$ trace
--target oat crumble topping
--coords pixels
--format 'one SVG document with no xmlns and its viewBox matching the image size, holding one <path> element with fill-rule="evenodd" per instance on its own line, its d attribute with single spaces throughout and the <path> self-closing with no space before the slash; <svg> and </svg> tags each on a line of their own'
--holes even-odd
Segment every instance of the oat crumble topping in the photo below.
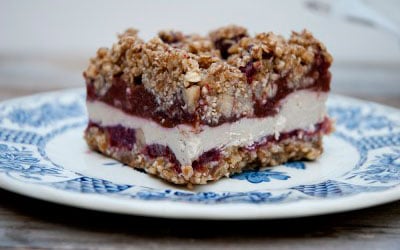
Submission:
<svg viewBox="0 0 400 250">
<path fill-rule="evenodd" d="M 218 124 L 222 120 L 229 120 L 246 116 L 252 117 L 256 113 L 254 101 L 262 105 L 277 95 L 279 89 L 284 87 L 293 90 L 310 86 L 321 77 L 321 72 L 316 67 L 324 64 L 327 69 L 332 62 L 332 58 L 322 43 L 317 40 L 306 30 L 299 33 L 293 32 L 289 39 L 270 33 L 259 33 L 254 36 L 250 36 L 245 28 L 232 25 L 211 32 L 205 36 L 195 34 L 186 35 L 178 31 L 160 31 L 158 36 L 146 42 L 138 37 L 138 30 L 130 29 L 118 36 L 119 41 L 110 48 L 100 48 L 84 73 L 87 82 L 93 83 L 96 95 L 100 96 L 105 95 L 113 83 L 113 79 L 118 77 L 124 81 L 130 86 L 143 85 L 145 89 L 154 95 L 159 109 L 166 111 L 178 101 L 183 102 L 182 109 L 195 116 L 202 122 L 212 125 Z"/>
</svg>

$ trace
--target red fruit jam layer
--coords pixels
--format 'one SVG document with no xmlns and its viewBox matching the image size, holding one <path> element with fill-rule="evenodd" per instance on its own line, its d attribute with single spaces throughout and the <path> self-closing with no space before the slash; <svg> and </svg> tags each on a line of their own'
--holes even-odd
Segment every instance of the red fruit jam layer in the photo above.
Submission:
<svg viewBox="0 0 400 250">
<path fill-rule="evenodd" d="M 124 111 L 125 113 L 153 120 L 164 127 L 174 127 L 180 124 L 202 124 L 212 126 L 217 126 L 223 123 L 236 121 L 241 118 L 236 116 L 220 119 L 218 124 L 206 124 L 195 114 L 191 114 L 182 108 L 185 102 L 180 97 L 176 96 L 174 103 L 168 110 L 159 110 L 156 102 L 156 98 L 153 94 L 146 90 L 141 81 L 141 77 L 135 78 L 134 84 L 129 84 L 120 78 L 120 76 L 114 76 L 111 87 L 104 95 L 98 96 L 94 89 L 94 82 L 88 79 L 86 80 L 87 92 L 87 101 L 100 101 Z M 307 89 L 319 92 L 328 92 L 330 88 L 330 83 L 331 75 L 328 69 L 330 64 L 324 60 L 323 55 L 316 55 L 316 62 L 307 77 L 314 76 L 318 76 L 314 83 L 305 87 L 294 89 L 290 88 L 286 77 L 280 78 L 275 83 L 279 86 L 275 97 L 268 99 L 265 104 L 258 100 L 254 100 L 255 117 L 263 117 L 275 115 L 278 111 L 277 106 L 279 105 L 279 101 L 283 99 L 292 92 L 302 89 Z M 257 73 L 257 69 L 253 66 L 253 62 L 250 62 L 244 67 L 239 68 L 246 76 L 249 84 L 253 81 L 253 76 Z"/>
<path fill-rule="evenodd" d="M 251 145 L 240 148 L 240 150 L 251 152 L 270 143 L 274 143 L 291 138 L 306 138 L 318 135 L 329 134 L 333 130 L 331 121 L 326 117 L 323 122 L 316 124 L 313 131 L 306 131 L 300 129 L 285 133 L 281 133 L 277 139 L 274 135 L 265 136 Z M 135 129 L 126 128 L 120 125 L 116 126 L 102 126 L 93 122 L 89 122 L 87 129 L 94 127 L 98 128 L 101 132 L 105 133 L 108 139 L 108 145 L 122 150 L 132 150 L 136 142 Z M 141 153 L 152 159 L 159 157 L 164 157 L 172 164 L 174 169 L 177 173 L 181 173 L 181 163 L 176 158 L 175 154 L 168 146 L 157 144 L 149 144 L 151 145 L 146 145 L 140 149 L 140 153 Z M 205 152 L 192 162 L 193 169 L 198 172 L 203 172 L 206 170 L 205 164 L 212 162 L 218 162 L 222 157 L 220 149 L 214 148 Z"/>
</svg>

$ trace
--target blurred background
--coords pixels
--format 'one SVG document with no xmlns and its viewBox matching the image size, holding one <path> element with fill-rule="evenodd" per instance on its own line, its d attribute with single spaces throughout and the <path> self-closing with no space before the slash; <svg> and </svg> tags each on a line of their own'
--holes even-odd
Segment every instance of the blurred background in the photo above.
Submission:
<svg viewBox="0 0 400 250">
<path fill-rule="evenodd" d="M 137 28 L 144 39 L 151 39 L 160 29 L 171 28 L 190 33 L 205 33 L 212 29 L 229 24 L 237 24 L 247 27 L 252 34 L 265 31 L 273 31 L 288 37 L 292 30 L 299 31 L 306 28 L 313 32 L 316 37 L 325 43 L 334 58 L 332 87 L 335 92 L 381 102 L 400 108 L 400 1 L 396 0 L 374 1 L 370 0 L 342 0 L 332 1 L 322 0 L 272 1 L 250 0 L 210 0 L 194 1 L 174 0 L 166 1 L 158 0 L 148 1 L 62 0 L 58 1 L 44 0 L 0 0 L 0 101 L 16 96 L 63 88 L 83 87 L 84 83 L 82 73 L 86 66 L 89 58 L 94 55 L 98 47 L 109 46 L 116 41 L 116 35 L 129 27 Z"/>
</svg>

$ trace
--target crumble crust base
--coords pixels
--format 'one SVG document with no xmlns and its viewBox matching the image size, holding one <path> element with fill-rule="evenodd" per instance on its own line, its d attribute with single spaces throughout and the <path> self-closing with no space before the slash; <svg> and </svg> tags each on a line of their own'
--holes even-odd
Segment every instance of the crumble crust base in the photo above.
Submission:
<svg viewBox="0 0 400 250">
<path fill-rule="evenodd" d="M 107 133 L 95 127 L 91 127 L 85 133 L 85 138 L 88 144 L 91 148 L 128 165 L 134 168 L 142 169 L 146 172 L 159 177 L 167 181 L 177 184 L 186 184 L 190 187 L 193 184 L 205 184 L 210 181 L 215 181 L 225 176 L 228 177 L 235 173 L 239 173 L 246 169 L 261 167 L 278 165 L 288 161 L 304 159 L 307 160 L 314 160 L 320 156 L 323 152 L 322 139 L 322 134 L 318 133 L 300 138 L 294 137 L 271 143 L 249 150 L 236 146 L 231 146 L 223 149 L 221 153 L 222 157 L 217 161 L 208 162 L 200 167 L 194 168 L 191 166 L 181 166 L 181 173 L 176 172 L 176 166 L 169 161 L 166 157 L 151 158 L 141 152 L 135 145 L 131 151 L 113 147 L 110 146 Z"/>
</svg>

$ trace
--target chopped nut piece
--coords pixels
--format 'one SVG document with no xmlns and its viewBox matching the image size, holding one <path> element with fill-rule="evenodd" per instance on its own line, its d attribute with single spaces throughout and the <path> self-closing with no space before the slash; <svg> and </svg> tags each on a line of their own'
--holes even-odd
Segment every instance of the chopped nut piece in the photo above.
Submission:
<svg viewBox="0 0 400 250">
<path fill-rule="evenodd" d="M 184 90 L 183 95 L 184 100 L 185 102 L 188 106 L 188 111 L 192 114 L 195 110 L 197 106 L 198 101 L 200 96 L 200 87 L 196 85 L 194 85 Z"/>
<path fill-rule="evenodd" d="M 196 72 L 187 72 L 184 77 L 186 81 L 193 83 L 200 82 L 201 78 L 200 74 Z"/>
<path fill-rule="evenodd" d="M 220 110 L 222 114 L 226 117 L 230 117 L 233 110 L 233 103 L 234 99 L 232 96 L 224 94 L 220 99 Z"/>
</svg>

